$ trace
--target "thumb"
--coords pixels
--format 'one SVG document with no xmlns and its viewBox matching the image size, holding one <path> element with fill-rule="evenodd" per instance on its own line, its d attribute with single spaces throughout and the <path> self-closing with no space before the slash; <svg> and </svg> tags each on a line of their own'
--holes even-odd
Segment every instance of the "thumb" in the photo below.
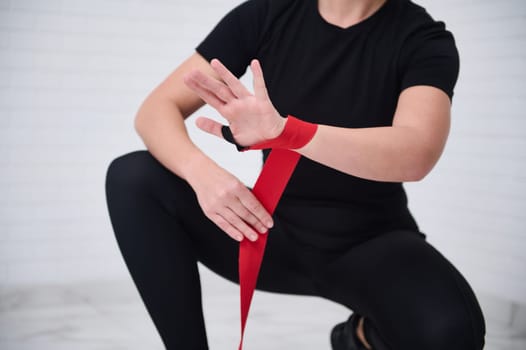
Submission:
<svg viewBox="0 0 526 350">
<path fill-rule="evenodd" d="M 223 138 L 221 131 L 222 125 L 216 121 L 206 117 L 198 117 L 195 122 L 196 126 L 200 129 L 206 132 L 221 138 Z"/>
</svg>

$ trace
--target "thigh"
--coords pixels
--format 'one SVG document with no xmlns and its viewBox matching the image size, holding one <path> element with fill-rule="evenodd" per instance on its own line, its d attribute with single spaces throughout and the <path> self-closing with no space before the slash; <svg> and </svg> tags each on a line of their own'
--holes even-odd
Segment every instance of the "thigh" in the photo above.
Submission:
<svg viewBox="0 0 526 350">
<path fill-rule="evenodd" d="M 267 234 L 267 243 L 257 283 L 256 289 L 272 292 L 305 295 L 317 295 L 312 277 L 308 270 L 308 266 L 305 262 L 306 258 L 302 252 L 280 227 L 279 222 L 275 221 L 275 226 Z M 183 221 L 186 229 L 195 243 L 195 248 L 198 260 L 211 270 L 235 283 L 239 283 L 238 268 L 239 244 L 222 231 L 203 215 L 195 215 L 187 215 Z M 186 202 L 187 209 L 193 207 Z M 194 210 L 199 210 L 194 205 Z"/>
<path fill-rule="evenodd" d="M 208 268 L 232 282 L 238 283 L 238 259 L 239 243 L 231 238 L 206 217 L 201 209 L 194 191 L 186 182 L 167 169 L 147 151 L 134 152 L 134 156 L 142 158 L 141 165 L 143 169 L 139 171 L 146 174 L 150 194 L 160 201 L 165 210 L 169 213 L 183 230 L 172 233 L 187 236 L 191 242 L 196 258 Z M 277 221 L 275 227 L 270 230 L 265 253 L 257 285 L 258 289 L 267 291 L 296 294 L 315 294 L 311 277 L 306 271 L 302 262 L 304 258 L 299 247 L 292 241 L 288 239 L 282 226 Z M 138 172 L 137 168 L 130 171 Z"/>
<path fill-rule="evenodd" d="M 375 326 L 390 349 L 481 349 L 484 332 L 484 322 L 479 305 L 469 285 L 456 268 L 441 254 L 416 232 L 404 231 L 395 231 L 374 238 L 355 247 L 326 266 L 319 277 L 323 296 L 343 304 L 370 320 Z"/>
</svg>

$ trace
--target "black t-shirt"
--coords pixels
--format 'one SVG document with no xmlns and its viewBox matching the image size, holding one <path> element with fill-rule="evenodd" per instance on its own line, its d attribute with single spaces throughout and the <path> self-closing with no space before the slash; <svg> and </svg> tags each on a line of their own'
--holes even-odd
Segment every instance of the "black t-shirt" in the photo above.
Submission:
<svg viewBox="0 0 526 350">
<path fill-rule="evenodd" d="M 251 60 L 255 58 L 260 59 L 270 98 L 282 116 L 290 115 L 311 122 L 342 127 L 359 128 L 391 125 L 400 92 L 408 87 L 418 85 L 429 85 L 442 89 L 451 99 L 459 68 L 458 55 L 452 34 L 446 30 L 443 22 L 437 22 L 421 7 L 407 0 L 389 0 L 375 13 L 361 22 L 348 28 L 341 28 L 325 21 L 318 11 L 317 0 L 250 0 L 241 4 L 226 15 L 196 49 L 206 59 L 218 58 L 238 77 L 244 74 Z M 418 229 L 407 207 L 407 199 L 401 183 L 372 181 L 349 175 L 302 157 L 287 187 L 275 214 L 291 227 L 299 229 L 304 237 L 329 236 L 329 243 L 313 238 L 307 240 L 309 244 L 333 246 L 350 237 L 363 237 L 397 228 Z"/>
</svg>

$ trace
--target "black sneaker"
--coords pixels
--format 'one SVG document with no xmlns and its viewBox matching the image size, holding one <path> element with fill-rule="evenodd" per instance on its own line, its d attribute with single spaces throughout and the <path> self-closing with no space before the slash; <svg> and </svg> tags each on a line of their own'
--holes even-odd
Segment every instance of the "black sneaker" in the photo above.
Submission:
<svg viewBox="0 0 526 350">
<path fill-rule="evenodd" d="M 358 324 L 359 320 L 361 316 L 353 313 L 347 321 L 336 325 L 331 332 L 331 345 L 333 350 L 367 350 L 363 345 L 357 336 L 356 331 Z"/>
</svg>

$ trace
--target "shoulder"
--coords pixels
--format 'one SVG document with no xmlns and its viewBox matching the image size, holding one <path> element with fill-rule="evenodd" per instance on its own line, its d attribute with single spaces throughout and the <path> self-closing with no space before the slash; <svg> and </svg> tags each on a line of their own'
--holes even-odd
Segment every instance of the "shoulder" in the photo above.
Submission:
<svg viewBox="0 0 526 350">
<path fill-rule="evenodd" d="M 403 65 L 410 62 L 414 63 L 414 59 L 424 59 L 434 57 L 449 57 L 451 63 L 458 65 L 459 58 L 455 40 L 452 32 L 446 28 L 445 22 L 436 20 L 429 14 L 425 8 L 408 0 L 388 0 L 397 3 L 396 25 L 394 29 L 396 33 L 398 43 L 399 63 Z"/>
<path fill-rule="evenodd" d="M 255 14 L 273 16 L 277 15 L 291 6 L 295 4 L 300 4 L 304 2 L 304 0 L 246 0 L 235 7 L 233 11 L 241 12 L 245 14 Z"/>
<path fill-rule="evenodd" d="M 263 43 L 268 41 L 277 34 L 282 35 L 283 31 L 287 29 L 295 18 L 297 18 L 302 9 L 308 7 L 308 2 L 313 0 L 248 0 L 243 2 L 233 9 L 231 13 L 235 13 L 234 17 L 237 18 L 236 22 L 241 24 L 239 28 L 244 32 L 248 28 L 255 28 L 257 33 L 252 33 L 252 37 L 254 41 L 255 46 L 260 47 Z"/>
<path fill-rule="evenodd" d="M 296 12 L 299 7 L 305 6 L 308 0 L 248 0 L 238 6 L 248 15 L 257 15 L 262 20 L 264 20 L 266 29 L 278 20 L 287 14 Z"/>
<path fill-rule="evenodd" d="M 399 75 L 401 79 L 401 89 L 416 85 L 430 85 L 440 88 L 452 98 L 459 71 L 459 55 L 453 35 L 446 27 L 444 21 L 437 21 L 422 7 L 407 0 L 394 0 L 401 4 L 398 25 L 399 38 L 398 65 Z"/>
<path fill-rule="evenodd" d="M 399 27 L 400 33 L 406 43 L 410 43 L 414 41 L 438 39 L 444 39 L 454 45 L 454 35 L 446 28 L 446 24 L 442 21 L 436 20 L 431 16 L 425 8 L 411 1 L 405 0 L 393 0 L 398 2 L 399 12 Z"/>
<path fill-rule="evenodd" d="M 231 17 L 235 18 L 237 22 L 248 27 L 255 26 L 259 29 L 260 34 L 266 31 L 275 23 L 277 19 L 282 18 L 284 13 L 289 13 L 299 6 L 303 6 L 306 2 L 306 0 L 247 0 L 234 7 L 226 17 Z"/>
</svg>

